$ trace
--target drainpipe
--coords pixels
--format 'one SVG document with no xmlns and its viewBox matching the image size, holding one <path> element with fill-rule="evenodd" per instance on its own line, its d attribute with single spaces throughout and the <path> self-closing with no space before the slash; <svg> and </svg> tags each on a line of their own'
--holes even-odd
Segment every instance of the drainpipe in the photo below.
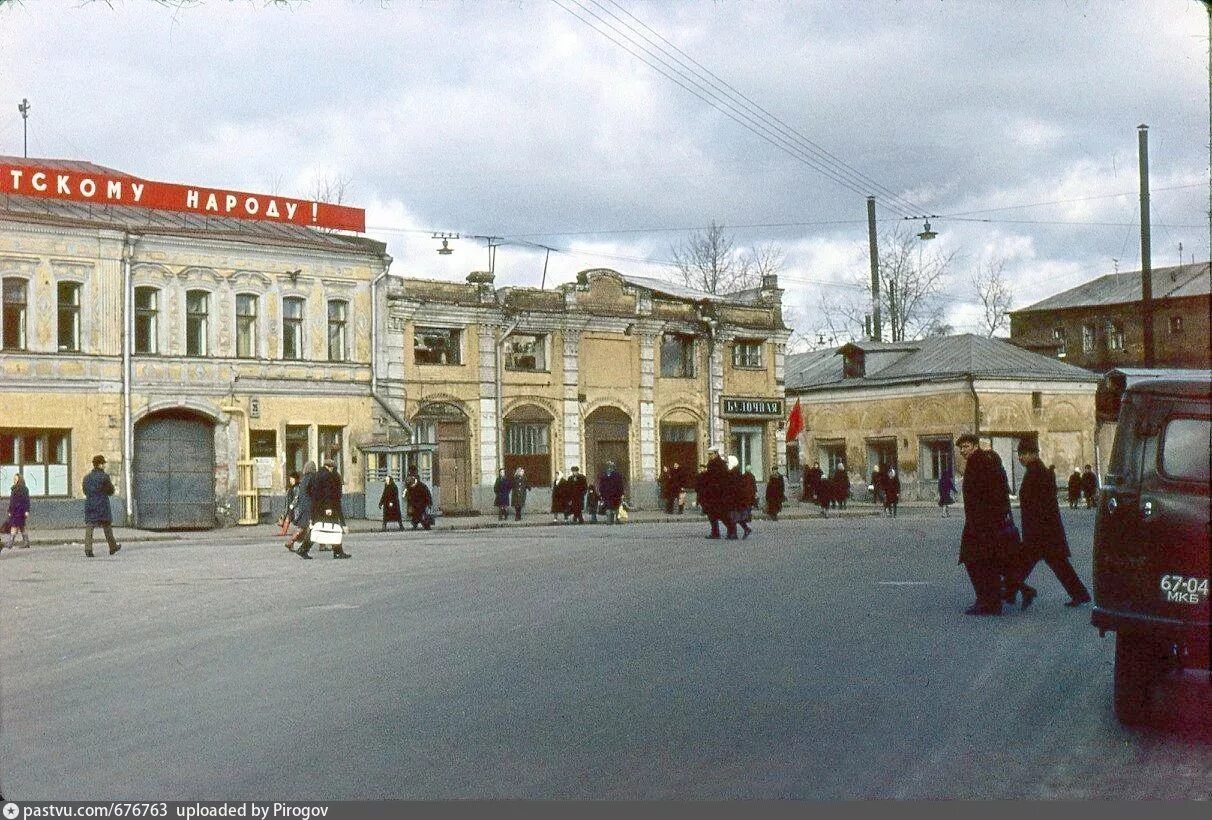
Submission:
<svg viewBox="0 0 1212 820">
<path fill-rule="evenodd" d="M 706 367 L 707 383 L 708 438 L 709 449 L 719 446 L 715 436 L 715 426 L 716 400 L 714 391 L 712 362 L 716 345 L 716 323 L 710 319 L 703 319 L 707 332 L 708 342 Z"/>
<path fill-rule="evenodd" d="M 970 391 L 973 399 L 974 412 L 973 423 L 973 433 L 978 436 L 980 435 L 980 409 L 979 398 L 974 386 L 974 378 L 970 373 L 967 377 L 968 385 Z"/>
<path fill-rule="evenodd" d="M 391 260 L 388 256 L 388 261 L 382 273 L 373 280 L 371 286 L 372 308 L 371 341 L 371 378 L 370 391 L 372 396 L 390 417 L 396 423 L 412 438 L 412 431 L 410 425 L 402 418 L 396 412 L 378 392 L 378 381 L 377 377 L 379 338 L 377 285 L 388 275 Z"/>
<path fill-rule="evenodd" d="M 132 461 L 133 457 L 132 358 L 132 350 L 134 330 L 133 313 L 133 294 L 131 266 L 136 237 L 125 233 L 122 254 L 123 300 L 122 319 L 123 323 L 122 342 L 122 383 L 123 429 L 122 457 L 123 465 L 123 490 L 125 501 L 125 526 L 132 526 L 134 522 Z"/>
<path fill-rule="evenodd" d="M 504 340 L 516 329 L 520 322 L 520 318 L 516 318 L 502 331 L 498 330 L 495 347 L 495 399 L 497 423 L 497 467 L 499 471 L 503 466 L 503 418 L 502 414 L 503 406 L 503 366 L 502 361 Z"/>
</svg>

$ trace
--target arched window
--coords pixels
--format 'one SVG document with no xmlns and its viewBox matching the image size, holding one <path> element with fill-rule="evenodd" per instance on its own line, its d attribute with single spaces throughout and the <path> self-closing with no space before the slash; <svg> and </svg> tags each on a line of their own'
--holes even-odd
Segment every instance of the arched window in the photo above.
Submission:
<svg viewBox="0 0 1212 820">
<path fill-rule="evenodd" d="M 511 476 L 518 467 L 523 468 L 531 486 L 549 486 L 552 478 L 551 443 L 551 426 L 554 416 L 536 405 L 523 405 L 512 410 L 505 418 L 505 429 L 503 453 L 505 470 Z"/>
</svg>

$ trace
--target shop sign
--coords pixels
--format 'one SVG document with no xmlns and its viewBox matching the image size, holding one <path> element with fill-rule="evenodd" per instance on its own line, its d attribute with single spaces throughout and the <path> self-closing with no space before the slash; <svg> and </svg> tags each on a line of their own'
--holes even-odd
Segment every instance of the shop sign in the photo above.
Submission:
<svg viewBox="0 0 1212 820">
<path fill-rule="evenodd" d="M 778 399 L 770 399 L 735 397 L 726 397 L 721 398 L 722 404 L 722 415 L 727 417 L 766 418 L 772 417 L 779 418 L 783 417 L 783 401 Z"/>
<path fill-rule="evenodd" d="M 288 223 L 312 227 L 365 232 L 365 209 L 264 194 L 257 194 L 145 180 L 124 174 L 57 168 L 51 166 L 0 164 L 0 193 L 39 197 L 105 205 L 122 205 L 248 220 Z"/>
</svg>

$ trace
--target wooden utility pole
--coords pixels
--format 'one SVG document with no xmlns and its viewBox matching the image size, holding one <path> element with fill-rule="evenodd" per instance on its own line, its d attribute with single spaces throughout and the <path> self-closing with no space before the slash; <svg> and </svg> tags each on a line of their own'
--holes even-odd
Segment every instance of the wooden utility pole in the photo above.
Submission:
<svg viewBox="0 0 1212 820">
<path fill-rule="evenodd" d="M 1140 172 L 1141 249 L 1142 304 L 1141 311 L 1143 326 L 1143 366 L 1152 368 L 1155 364 L 1151 265 L 1150 207 L 1149 190 L 1148 149 L 1148 126 L 1144 124 L 1138 126 L 1138 156 Z"/>
<path fill-rule="evenodd" d="M 882 330 L 881 321 L 881 309 L 879 275 L 878 247 L 876 233 L 875 200 L 874 196 L 868 196 L 867 201 L 870 264 L 871 272 L 872 310 L 872 327 L 871 338 L 875 341 L 881 341 Z"/>
</svg>

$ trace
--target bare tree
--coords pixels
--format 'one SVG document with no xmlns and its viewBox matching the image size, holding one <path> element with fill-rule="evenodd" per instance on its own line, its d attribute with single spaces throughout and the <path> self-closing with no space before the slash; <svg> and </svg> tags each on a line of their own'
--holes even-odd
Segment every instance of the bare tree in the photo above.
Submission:
<svg viewBox="0 0 1212 820">
<path fill-rule="evenodd" d="M 330 204 L 343 204 L 351 186 L 352 179 L 338 174 L 330 174 L 326 172 L 315 177 L 307 197 L 312 201 Z"/>
<path fill-rule="evenodd" d="M 678 279 L 688 287 L 709 293 L 722 295 L 759 287 L 762 275 L 779 272 L 784 264 L 784 255 L 777 245 L 759 246 L 745 252 L 738 251 L 732 238 L 723 227 L 713 221 L 708 228 L 692 233 L 685 242 L 671 248 Z"/>
<path fill-rule="evenodd" d="M 1008 315 L 1013 299 L 1013 291 L 1004 274 L 1006 263 L 1004 259 L 995 259 L 981 264 L 972 278 L 971 282 L 982 308 L 983 314 L 980 321 L 981 330 L 991 339 L 999 330 L 1007 329 Z"/>
<path fill-rule="evenodd" d="M 925 251 L 919 238 L 905 227 L 899 226 L 880 238 L 879 261 L 880 299 L 884 339 L 895 342 L 911 340 L 951 331 L 944 321 L 943 291 L 957 252 Z M 872 310 L 869 280 L 863 273 L 855 273 L 849 279 L 850 293 L 839 296 L 822 294 L 819 307 L 827 327 L 837 337 L 862 338 L 866 336 Z"/>
</svg>

